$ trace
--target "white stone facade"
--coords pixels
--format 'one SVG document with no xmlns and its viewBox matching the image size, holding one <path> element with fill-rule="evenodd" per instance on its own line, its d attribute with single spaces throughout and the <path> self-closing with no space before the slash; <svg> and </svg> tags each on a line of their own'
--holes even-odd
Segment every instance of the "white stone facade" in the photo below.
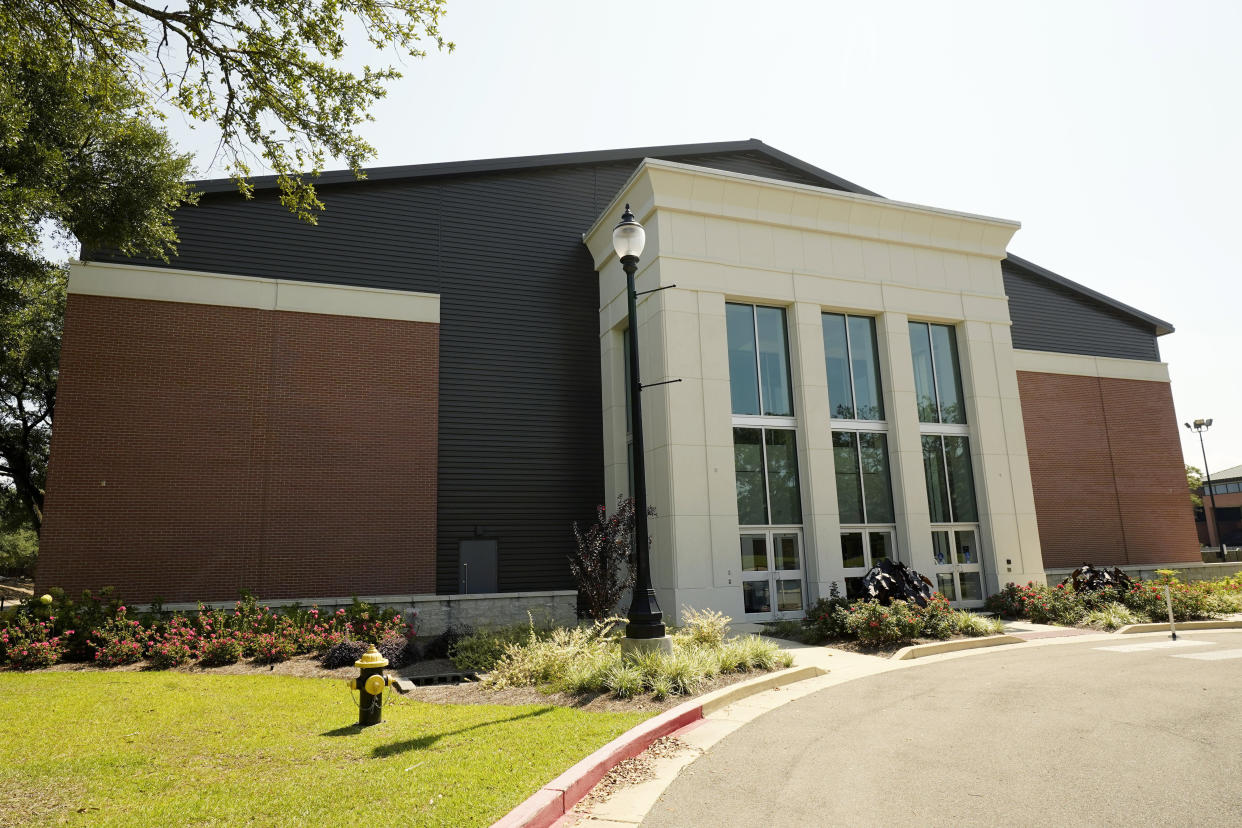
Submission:
<svg viewBox="0 0 1242 828">
<path fill-rule="evenodd" d="M 651 524 L 653 581 L 663 610 L 672 619 L 686 606 L 718 609 L 738 619 L 744 618 L 739 572 L 739 530 L 725 314 L 727 301 L 785 308 L 799 461 L 807 603 L 828 594 L 830 584 L 844 580 L 821 313 L 842 312 L 875 318 L 887 427 L 899 559 L 928 575 L 934 568 L 908 321 L 948 324 L 956 328 L 987 593 L 1006 582 L 1044 579 L 1001 263 L 1017 223 L 891 201 L 872 197 L 647 159 L 584 238 L 600 275 L 600 335 L 606 502 L 628 490 L 623 338 L 627 323 L 624 275 L 611 246 L 610 233 L 627 202 L 648 233 L 636 280 L 638 291 L 677 285 L 639 298 L 640 378 L 648 384 L 676 378 L 683 381 L 646 390 L 643 398 L 649 501 L 660 513 Z"/>
</svg>

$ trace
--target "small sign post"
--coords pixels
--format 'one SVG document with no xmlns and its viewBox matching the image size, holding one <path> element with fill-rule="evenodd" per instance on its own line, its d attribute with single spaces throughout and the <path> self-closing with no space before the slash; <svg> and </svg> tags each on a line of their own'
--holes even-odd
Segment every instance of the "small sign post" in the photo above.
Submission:
<svg viewBox="0 0 1242 828">
<path fill-rule="evenodd" d="M 1166 607 L 1167 605 L 1172 640 L 1177 641 L 1177 636 L 1174 621 L 1173 609 L 1171 599 L 1170 585 L 1166 583 L 1164 586 L 1164 590 L 1166 599 Z"/>
</svg>

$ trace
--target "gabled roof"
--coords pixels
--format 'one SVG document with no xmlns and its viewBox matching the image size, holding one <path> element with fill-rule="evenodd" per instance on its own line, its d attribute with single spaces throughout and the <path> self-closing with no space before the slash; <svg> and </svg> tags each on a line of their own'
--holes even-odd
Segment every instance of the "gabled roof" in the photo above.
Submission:
<svg viewBox="0 0 1242 828">
<path fill-rule="evenodd" d="M 1229 480 L 1238 478 L 1242 478 L 1242 464 L 1216 472 L 1212 474 L 1213 484 L 1225 480 Z"/>
<path fill-rule="evenodd" d="M 834 189 L 877 197 L 883 196 L 774 148 L 757 139 L 737 141 L 681 144 L 437 163 L 380 167 L 366 169 L 366 181 L 387 181 L 461 175 L 631 160 L 638 161 L 647 157 L 675 160 L 678 156 L 745 152 L 758 153 L 794 169 Z M 1025 273 L 1051 282 L 1151 327 L 1157 337 L 1174 331 L 1171 324 L 1010 253 L 1004 261 Z M 231 178 L 220 178 L 192 182 L 191 186 L 204 193 L 233 191 L 237 186 Z M 318 185 L 356 183 L 357 179 L 350 170 L 324 171 L 314 182 Z M 258 190 L 274 188 L 277 182 L 275 175 L 250 178 L 251 185 Z"/>
</svg>

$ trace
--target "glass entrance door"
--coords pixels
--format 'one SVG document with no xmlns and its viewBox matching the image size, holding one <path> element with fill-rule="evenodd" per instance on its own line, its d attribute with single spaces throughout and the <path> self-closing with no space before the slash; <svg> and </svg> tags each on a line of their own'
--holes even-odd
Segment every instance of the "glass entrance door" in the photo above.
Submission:
<svg viewBox="0 0 1242 828">
<path fill-rule="evenodd" d="M 932 536 L 937 588 L 949 601 L 963 607 L 980 607 L 984 604 L 983 570 L 977 540 L 977 530 L 973 527 L 934 529 Z"/>
<path fill-rule="evenodd" d="M 800 534 L 797 530 L 772 529 L 748 532 L 741 535 L 741 565 L 744 608 L 747 620 L 769 620 L 781 618 L 800 618 L 804 613 L 804 583 Z"/>
</svg>

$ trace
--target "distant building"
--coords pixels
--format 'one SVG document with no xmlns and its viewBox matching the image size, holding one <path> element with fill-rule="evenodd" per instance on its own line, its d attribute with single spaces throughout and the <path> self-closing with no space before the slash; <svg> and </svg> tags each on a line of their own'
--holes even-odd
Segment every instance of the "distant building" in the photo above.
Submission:
<svg viewBox="0 0 1242 828">
<path fill-rule="evenodd" d="M 1221 539 L 1217 537 L 1217 526 L 1226 546 L 1242 546 L 1242 466 L 1235 466 L 1212 474 L 1211 491 L 1215 498 L 1216 508 L 1214 522 L 1212 500 L 1206 484 L 1201 489 L 1202 507 L 1194 510 L 1198 538 L 1204 546 L 1219 547 Z"/>
</svg>

